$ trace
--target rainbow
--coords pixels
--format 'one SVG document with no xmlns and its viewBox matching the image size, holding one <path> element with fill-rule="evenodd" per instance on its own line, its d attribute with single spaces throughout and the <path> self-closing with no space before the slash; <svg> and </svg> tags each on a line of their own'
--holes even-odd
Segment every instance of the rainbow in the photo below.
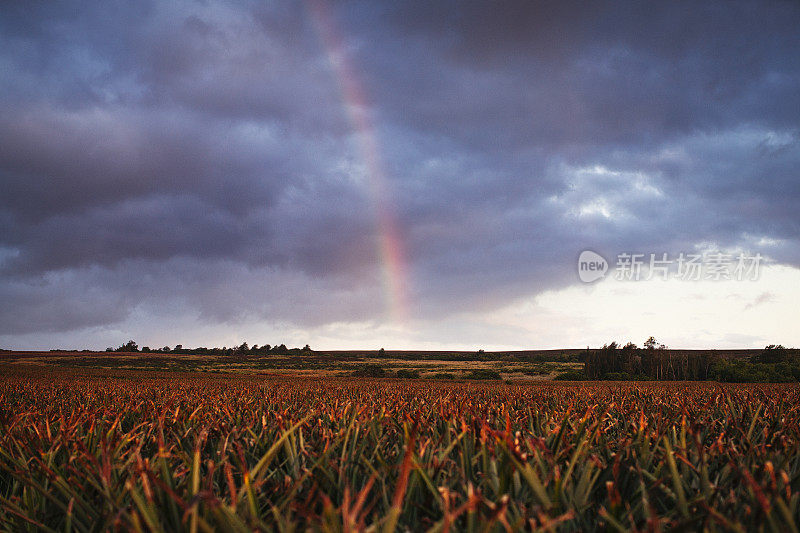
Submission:
<svg viewBox="0 0 800 533">
<path fill-rule="evenodd" d="M 384 287 L 389 314 L 396 322 L 404 323 L 409 317 L 407 268 L 404 243 L 396 221 L 394 206 L 391 201 L 390 185 L 387 179 L 379 148 L 378 137 L 370 116 L 368 100 L 343 43 L 335 21 L 325 0 L 307 0 L 308 12 L 325 49 L 329 63 L 339 86 L 345 110 L 356 140 L 358 153 L 366 168 L 368 194 L 375 214 L 378 237 L 379 256 L 381 261 Z"/>
</svg>

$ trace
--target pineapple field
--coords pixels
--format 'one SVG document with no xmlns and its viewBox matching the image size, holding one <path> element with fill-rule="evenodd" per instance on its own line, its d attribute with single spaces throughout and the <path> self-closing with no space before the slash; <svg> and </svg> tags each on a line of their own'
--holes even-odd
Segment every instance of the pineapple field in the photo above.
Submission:
<svg viewBox="0 0 800 533">
<path fill-rule="evenodd" d="M 17 369 L 0 377 L 0 528 L 4 531 L 361 531 L 561 531 L 626 530 L 796 531 L 800 515 L 800 389 L 795 385 L 723 385 L 712 383 L 571 383 L 435 382 L 416 380 L 208 375 L 184 373 L 114 374 L 68 369 L 46 371 Z"/>
</svg>

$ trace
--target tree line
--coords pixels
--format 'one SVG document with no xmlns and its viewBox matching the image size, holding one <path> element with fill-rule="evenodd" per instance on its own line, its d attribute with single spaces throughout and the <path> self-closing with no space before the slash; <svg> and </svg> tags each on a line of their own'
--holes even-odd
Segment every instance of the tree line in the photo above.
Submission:
<svg viewBox="0 0 800 533">
<path fill-rule="evenodd" d="M 117 348 L 107 347 L 106 352 L 145 353 L 183 354 L 202 355 L 226 355 L 230 356 L 237 355 L 278 355 L 309 354 L 313 352 L 308 343 L 302 348 L 289 348 L 284 344 L 272 346 L 269 344 L 260 345 L 255 344 L 250 347 L 246 341 L 237 346 L 231 347 L 226 346 L 209 348 L 205 347 L 189 348 L 184 348 L 180 343 L 173 348 L 169 346 L 165 346 L 161 348 L 151 348 L 147 346 L 139 347 L 135 340 L 130 340 Z"/>
<path fill-rule="evenodd" d="M 654 337 L 649 337 L 641 349 L 631 342 L 620 347 L 615 341 L 597 350 L 587 350 L 584 360 L 583 378 L 594 380 L 628 380 L 632 379 L 671 380 L 711 380 L 733 382 L 800 381 L 800 364 L 794 352 L 780 345 L 769 345 L 761 352 L 747 359 L 724 359 L 714 352 L 687 352 L 671 351 L 663 344 L 658 343 Z"/>
</svg>

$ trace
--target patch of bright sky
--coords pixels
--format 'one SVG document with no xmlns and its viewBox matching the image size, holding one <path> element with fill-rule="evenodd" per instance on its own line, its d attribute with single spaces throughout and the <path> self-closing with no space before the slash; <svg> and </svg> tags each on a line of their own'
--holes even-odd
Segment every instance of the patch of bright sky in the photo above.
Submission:
<svg viewBox="0 0 800 533">
<path fill-rule="evenodd" d="M 758 280 L 689 281 L 675 278 L 634 281 L 615 280 L 613 269 L 603 279 L 591 285 L 576 285 L 560 290 L 549 291 L 494 313 L 491 320 L 504 325 L 525 327 L 530 337 L 529 346 L 541 347 L 574 346 L 598 346 L 612 341 L 641 343 L 651 335 L 673 348 L 763 348 L 766 344 L 800 345 L 800 331 L 796 326 L 800 313 L 796 305 L 800 298 L 800 269 L 777 265 L 762 266 Z"/>
</svg>

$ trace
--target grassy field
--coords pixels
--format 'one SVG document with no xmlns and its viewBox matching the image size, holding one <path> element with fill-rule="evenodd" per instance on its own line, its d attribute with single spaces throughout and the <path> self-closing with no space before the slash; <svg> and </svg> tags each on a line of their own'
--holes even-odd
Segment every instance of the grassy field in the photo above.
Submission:
<svg viewBox="0 0 800 533">
<path fill-rule="evenodd" d="M 22 352 L 0 351 L 0 369 L 7 365 L 16 366 L 91 368 L 114 370 L 156 370 L 178 372 L 194 372 L 292 375 L 314 377 L 348 376 L 367 365 L 381 366 L 389 376 L 400 370 L 416 370 L 421 378 L 463 379 L 473 371 L 482 369 L 498 371 L 502 380 L 519 381 L 548 380 L 563 372 L 582 369 L 583 363 L 578 362 L 585 349 L 560 349 L 499 352 L 431 351 L 388 351 L 382 352 L 361 350 L 351 351 L 316 351 L 308 354 L 231 356 L 179 354 L 60 351 L 40 352 Z M 728 360 L 744 359 L 760 352 L 759 350 L 721 350 L 712 353 Z M 691 353 L 711 354 L 712 351 L 670 350 L 672 354 Z"/>
<path fill-rule="evenodd" d="M 443 381 L 261 375 L 238 372 L 211 374 L 159 369 L 137 370 L 6 363 L 0 381 L 0 528 L 7 531 L 96 531 L 110 529 L 153 531 L 272 530 L 354 531 L 359 529 L 504 531 L 517 529 L 575 531 L 646 529 L 796 531 L 800 515 L 800 388 L 796 385 L 723 385 L 707 383 L 590 383 Z"/>
<path fill-rule="evenodd" d="M 305 376 L 348 376 L 368 365 L 379 366 L 389 374 L 405 369 L 419 372 L 421 378 L 431 378 L 447 375 L 452 379 L 461 379 L 477 369 L 490 369 L 499 372 L 502 379 L 521 380 L 538 380 L 547 379 L 561 372 L 582 367 L 582 363 L 550 360 L 539 361 L 534 358 L 553 359 L 568 359 L 580 351 L 552 351 L 511 353 L 478 355 L 474 352 L 387 352 L 379 357 L 376 351 L 314 352 L 310 354 L 227 356 L 149 353 L 65 352 L 0 352 L 0 366 L 33 366 L 49 368 L 75 368 L 119 370 L 159 370 L 164 371 L 257 374 Z"/>
</svg>

